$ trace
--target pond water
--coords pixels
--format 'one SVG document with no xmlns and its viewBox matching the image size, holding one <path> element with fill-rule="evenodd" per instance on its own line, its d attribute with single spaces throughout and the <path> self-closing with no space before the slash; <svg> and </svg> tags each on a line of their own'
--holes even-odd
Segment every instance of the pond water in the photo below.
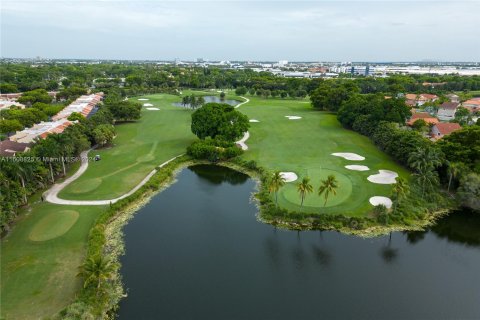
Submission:
<svg viewBox="0 0 480 320">
<path fill-rule="evenodd" d="M 308 231 L 302 232 L 279 230 L 256 220 L 257 208 L 249 200 L 256 185 L 248 176 L 226 168 L 202 165 L 185 169 L 178 175 L 178 182 L 154 197 L 150 203 L 139 211 L 125 228 L 126 255 L 121 258 L 123 280 L 129 296 L 120 302 L 119 319 L 374 319 L 480 319 L 480 215 L 464 212 L 453 213 L 427 232 L 399 233 L 372 239 L 364 239 L 335 232 Z"/>
<path fill-rule="evenodd" d="M 220 97 L 216 96 L 204 96 L 205 103 L 224 103 L 228 104 L 232 106 L 238 105 L 240 102 L 241 101 L 225 99 L 222 100 Z M 191 107 L 187 104 L 188 105 L 184 105 L 180 102 L 177 102 L 173 103 L 174 106 L 190 108 L 188 107 Z"/>
</svg>

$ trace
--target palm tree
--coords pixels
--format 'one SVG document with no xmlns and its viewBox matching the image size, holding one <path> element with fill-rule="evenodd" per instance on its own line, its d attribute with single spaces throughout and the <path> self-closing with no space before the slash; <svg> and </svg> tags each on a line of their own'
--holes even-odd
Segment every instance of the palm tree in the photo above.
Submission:
<svg viewBox="0 0 480 320">
<path fill-rule="evenodd" d="M 438 184 L 438 176 L 434 170 L 442 164 L 440 154 L 436 148 L 428 147 L 430 148 L 417 148 L 417 150 L 411 153 L 408 160 L 410 167 L 416 170 L 415 176 L 417 181 L 422 189 L 422 198 L 424 195 L 425 191 L 427 187 L 432 187 L 436 184 Z"/>
<path fill-rule="evenodd" d="M 14 161 L 10 162 L 0 162 L 0 167 L 6 167 L 1 171 L 10 172 L 13 178 L 18 178 L 21 184 L 22 188 L 23 204 L 27 204 L 27 194 L 26 185 L 25 181 L 30 177 L 32 172 L 32 168 L 25 162 L 17 162 Z"/>
<path fill-rule="evenodd" d="M 310 178 L 306 177 L 305 176 L 302 180 L 302 182 L 297 185 L 297 191 L 298 191 L 301 198 L 301 206 L 303 206 L 304 199 L 307 194 L 313 192 L 313 187 L 310 183 Z"/>
<path fill-rule="evenodd" d="M 275 171 L 277 172 L 274 172 L 270 179 L 269 184 L 269 191 L 270 193 L 273 192 L 275 193 L 275 199 L 277 205 L 278 203 L 278 199 L 277 195 L 280 188 L 285 185 L 285 180 L 279 171 Z"/>
<path fill-rule="evenodd" d="M 395 213 L 398 203 L 408 195 L 409 191 L 409 187 L 408 182 L 404 179 L 400 177 L 399 177 L 396 182 L 393 186 L 392 191 L 392 197 L 394 200 L 394 210 L 393 210 Z M 387 219 L 387 224 L 388 222 L 388 217 Z"/>
<path fill-rule="evenodd" d="M 110 259 L 111 258 L 106 258 L 101 255 L 96 255 L 87 259 L 82 266 L 79 267 L 79 272 L 77 276 L 84 278 L 84 288 L 90 287 L 90 286 L 95 288 L 98 295 L 102 289 L 103 284 L 109 280 L 113 279 L 113 278 L 118 267 L 119 266 Z"/>
<path fill-rule="evenodd" d="M 322 180 L 321 183 L 318 193 L 320 195 L 324 194 L 325 202 L 324 201 L 324 205 L 325 207 L 330 193 L 333 193 L 333 195 L 336 195 L 337 190 L 338 186 L 338 182 L 336 179 L 335 175 L 329 175 L 326 180 Z"/>
<path fill-rule="evenodd" d="M 49 138 L 56 142 L 57 145 L 61 156 L 61 160 L 63 172 L 63 176 L 66 176 L 65 158 L 72 154 L 74 151 L 74 147 L 71 143 L 71 141 L 66 135 L 60 134 L 51 134 Z"/>
<path fill-rule="evenodd" d="M 422 198 L 424 197 L 426 189 L 427 190 L 431 190 L 434 186 L 438 185 L 439 181 L 438 174 L 432 169 L 422 169 L 422 170 L 415 173 L 413 175 L 418 184 L 421 186 L 422 190 Z"/>
<path fill-rule="evenodd" d="M 457 177 L 460 172 L 461 167 L 459 163 L 453 162 L 449 162 L 448 165 L 449 180 L 448 185 L 447 191 L 449 192 L 451 185 L 453 179 Z"/>
</svg>

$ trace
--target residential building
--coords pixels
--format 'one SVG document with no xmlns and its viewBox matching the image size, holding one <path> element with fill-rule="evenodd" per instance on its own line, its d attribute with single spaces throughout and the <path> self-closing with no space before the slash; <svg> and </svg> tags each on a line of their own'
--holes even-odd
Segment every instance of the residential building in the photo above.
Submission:
<svg viewBox="0 0 480 320">
<path fill-rule="evenodd" d="M 460 97 L 458 95 L 454 94 L 447 94 L 446 96 L 450 101 L 451 102 L 459 103 L 460 101 Z"/>
<path fill-rule="evenodd" d="M 426 103 L 429 102 L 435 102 L 438 98 L 439 97 L 433 94 L 407 94 L 405 95 L 406 103 L 407 105 L 412 106 L 421 106 Z"/>
<path fill-rule="evenodd" d="M 412 117 L 408 120 L 407 124 L 411 126 L 412 125 L 418 120 L 422 119 L 423 120 L 428 124 L 435 124 L 439 123 L 439 120 L 435 117 L 425 112 L 416 112 L 418 113 L 413 113 Z"/>
<path fill-rule="evenodd" d="M 98 94 L 85 95 L 81 96 L 54 116 L 52 118 L 54 121 L 67 118 L 74 112 L 82 114 L 84 117 L 88 117 L 89 115 L 103 98 L 103 93 L 96 93 Z"/>
<path fill-rule="evenodd" d="M 38 139 L 42 138 L 43 139 L 50 134 L 55 133 L 61 133 L 69 126 L 74 124 L 75 122 L 68 121 L 67 119 L 61 119 L 61 120 L 50 122 L 40 122 L 39 124 L 35 124 L 33 127 L 22 130 L 17 132 L 8 139 L 11 141 L 22 143 L 31 143 Z"/>
<path fill-rule="evenodd" d="M 459 103 L 449 102 L 443 102 L 439 107 L 437 115 L 438 118 L 443 121 L 448 121 L 454 119 L 455 114 L 460 104 Z"/>
<path fill-rule="evenodd" d="M 27 143 L 21 143 L 13 141 L 7 140 L 3 141 L 0 141 L 0 156 L 5 157 L 14 157 L 16 154 L 28 151 L 30 148 L 31 144 Z"/>
<path fill-rule="evenodd" d="M 462 105 L 464 107 L 470 111 L 470 113 L 475 113 L 480 111 L 480 98 L 472 98 L 474 99 L 470 99 L 463 102 Z"/>
<path fill-rule="evenodd" d="M 446 135 L 448 135 L 455 131 L 460 130 L 461 126 L 457 123 L 438 123 L 433 126 L 431 131 L 431 135 L 432 139 L 436 140 L 440 139 Z"/>
</svg>

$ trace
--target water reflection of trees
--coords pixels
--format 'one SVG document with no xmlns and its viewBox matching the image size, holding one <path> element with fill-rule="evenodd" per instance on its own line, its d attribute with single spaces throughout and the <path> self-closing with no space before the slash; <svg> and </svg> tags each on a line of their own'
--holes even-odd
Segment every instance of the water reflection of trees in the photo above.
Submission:
<svg viewBox="0 0 480 320">
<path fill-rule="evenodd" d="M 437 221 L 436 224 L 426 231 L 403 232 L 405 233 L 407 241 L 411 244 L 415 244 L 424 239 L 426 233 L 431 232 L 440 238 L 445 239 L 450 242 L 464 244 L 470 246 L 480 247 L 480 214 L 474 212 L 466 209 L 464 210 L 454 211 L 447 216 Z"/>
<path fill-rule="evenodd" d="M 242 184 L 246 182 L 249 177 L 245 174 L 226 167 L 211 165 L 195 165 L 188 168 L 198 176 L 204 179 L 213 184 L 217 185 L 222 183 L 227 182 L 233 185 Z"/>
<path fill-rule="evenodd" d="M 398 256 L 398 249 L 392 247 L 392 235 L 391 232 L 388 238 L 387 244 L 383 246 L 382 247 L 380 251 L 380 255 L 384 261 L 388 264 L 390 264 L 394 263 Z"/>
</svg>

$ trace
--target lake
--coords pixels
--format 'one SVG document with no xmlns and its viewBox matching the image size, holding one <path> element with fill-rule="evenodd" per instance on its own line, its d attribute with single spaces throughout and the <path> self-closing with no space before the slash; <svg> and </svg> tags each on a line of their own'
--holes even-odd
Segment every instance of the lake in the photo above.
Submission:
<svg viewBox="0 0 480 320">
<path fill-rule="evenodd" d="M 220 97 L 216 96 L 203 96 L 205 103 L 224 103 L 228 104 L 232 106 L 238 105 L 241 102 L 237 100 L 221 99 Z M 176 102 L 172 104 L 175 106 L 188 108 L 191 107 L 187 104 L 188 105 L 184 105 L 180 102 Z"/>
<path fill-rule="evenodd" d="M 370 239 L 364 239 L 335 232 L 306 231 L 302 232 L 279 230 L 256 220 L 257 207 L 249 201 L 256 185 L 248 176 L 230 169 L 208 165 L 201 165 L 184 169 L 178 176 L 178 182 L 154 197 L 124 228 L 126 253 L 121 259 L 121 273 L 129 296 L 121 301 L 118 315 L 120 319 L 373 319 L 480 319 L 480 215 L 467 212 L 457 212 L 442 220 L 432 229 L 425 232 L 401 233 Z"/>
</svg>

